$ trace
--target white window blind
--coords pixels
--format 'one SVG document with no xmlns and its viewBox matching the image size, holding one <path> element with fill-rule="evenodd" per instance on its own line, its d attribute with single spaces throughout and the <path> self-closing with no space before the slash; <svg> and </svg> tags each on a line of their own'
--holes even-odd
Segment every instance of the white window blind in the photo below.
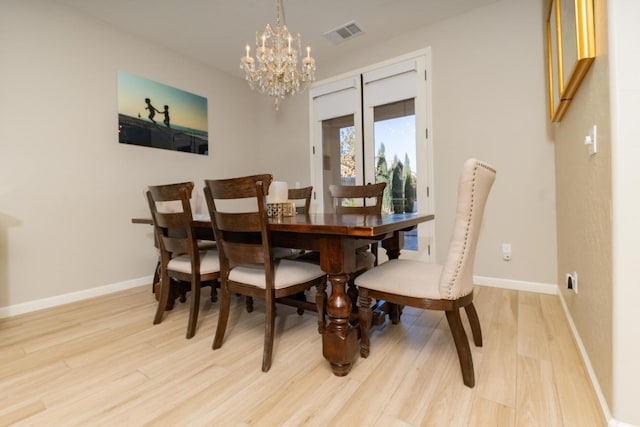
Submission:
<svg viewBox="0 0 640 427">
<path fill-rule="evenodd" d="M 365 107 L 370 107 L 387 104 L 393 102 L 414 98 L 416 97 L 417 62 L 412 60 L 364 73 L 363 74 Z"/>
<path fill-rule="evenodd" d="M 359 104 L 359 84 L 355 78 L 350 78 L 318 87 L 311 90 L 314 108 L 314 120 L 321 121 L 356 113 L 356 109 Z"/>
</svg>

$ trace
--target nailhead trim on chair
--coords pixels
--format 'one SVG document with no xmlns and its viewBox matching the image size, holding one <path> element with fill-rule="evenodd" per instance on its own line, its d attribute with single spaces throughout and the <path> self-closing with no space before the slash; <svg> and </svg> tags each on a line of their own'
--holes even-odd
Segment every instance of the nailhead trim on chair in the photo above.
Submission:
<svg viewBox="0 0 640 427">
<path fill-rule="evenodd" d="M 451 300 L 460 297 L 452 295 L 452 290 L 455 282 L 458 278 L 462 266 L 462 262 L 465 258 L 466 251 L 468 250 L 468 246 L 469 230 L 474 206 L 474 202 L 476 186 L 476 176 L 478 167 L 482 167 L 495 173 L 495 170 L 487 165 L 479 161 L 476 161 L 473 176 L 472 183 L 471 200 L 469 214 L 467 220 L 467 226 L 464 241 L 464 245 L 459 258 L 457 267 L 450 281 L 447 295 L 447 299 Z"/>
</svg>

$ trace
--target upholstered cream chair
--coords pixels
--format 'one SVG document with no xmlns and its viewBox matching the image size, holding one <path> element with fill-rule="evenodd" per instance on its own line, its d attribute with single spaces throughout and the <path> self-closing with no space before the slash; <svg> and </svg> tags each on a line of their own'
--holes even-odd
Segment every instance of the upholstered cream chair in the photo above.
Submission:
<svg viewBox="0 0 640 427">
<path fill-rule="evenodd" d="M 460 316 L 460 308 L 464 308 L 469 320 L 475 345 L 482 346 L 482 337 L 480 324 L 473 302 L 473 269 L 475 253 L 486 201 L 495 178 L 496 171 L 490 166 L 475 159 L 469 159 L 464 164 L 458 188 L 458 198 L 454 228 L 446 261 L 441 265 L 414 260 L 394 259 L 380 265 L 360 275 L 355 282 L 359 291 L 359 322 L 361 333 L 361 356 L 365 358 L 369 356 L 369 331 L 371 323 L 371 298 L 382 299 L 391 303 L 419 308 L 444 311 L 456 346 L 464 384 L 472 388 L 475 383 L 473 362 L 469 344 Z"/>
</svg>

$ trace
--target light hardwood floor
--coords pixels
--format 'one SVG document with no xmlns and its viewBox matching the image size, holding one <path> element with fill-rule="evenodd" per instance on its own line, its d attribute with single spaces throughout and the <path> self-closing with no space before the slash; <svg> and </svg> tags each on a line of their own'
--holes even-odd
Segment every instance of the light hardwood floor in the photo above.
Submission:
<svg viewBox="0 0 640 427">
<path fill-rule="evenodd" d="M 178 304 L 158 326 L 151 325 L 156 303 L 147 286 L 42 311 L 0 320 L 0 425 L 39 426 L 301 426 L 606 426 L 556 296 L 476 286 L 476 305 L 483 329 L 484 347 L 472 348 L 476 372 L 476 388 L 465 388 L 447 323 L 442 313 L 405 309 L 401 324 L 379 327 L 371 335 L 371 356 L 357 359 L 348 377 L 335 377 L 321 354 L 321 341 L 314 312 L 299 316 L 292 307 L 278 306 L 273 366 L 268 373 L 261 372 L 264 316 L 262 301 L 256 301 L 254 313 L 247 313 L 236 296 L 223 348 L 212 352 L 211 347 L 219 306 L 203 296 L 197 335 L 191 340 L 185 339 L 189 304 Z"/>
</svg>

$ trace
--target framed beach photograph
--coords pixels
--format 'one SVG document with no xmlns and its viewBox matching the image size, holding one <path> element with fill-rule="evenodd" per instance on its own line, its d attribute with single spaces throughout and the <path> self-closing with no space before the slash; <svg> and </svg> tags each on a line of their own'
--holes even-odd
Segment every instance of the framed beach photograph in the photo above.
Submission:
<svg viewBox="0 0 640 427">
<path fill-rule="evenodd" d="M 208 128 L 207 99 L 201 96 L 135 75 L 122 71 L 118 71 L 118 137 L 120 143 L 199 154 L 208 156 Z"/>
<path fill-rule="evenodd" d="M 593 4 L 593 0 L 549 0 L 546 17 L 547 58 L 548 76 L 548 92 L 550 117 L 553 122 L 559 122 L 566 112 L 576 92 L 595 57 L 595 46 Z"/>
</svg>

